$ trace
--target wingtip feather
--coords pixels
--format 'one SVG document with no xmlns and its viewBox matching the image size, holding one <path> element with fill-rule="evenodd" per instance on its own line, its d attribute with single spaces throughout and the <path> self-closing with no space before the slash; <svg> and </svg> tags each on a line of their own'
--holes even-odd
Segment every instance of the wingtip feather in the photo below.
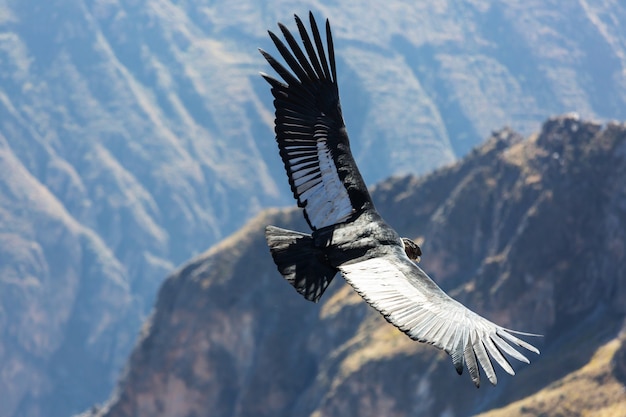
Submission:
<svg viewBox="0 0 626 417">
<path fill-rule="evenodd" d="M 499 336 L 513 343 L 539 355 L 540 351 L 535 347 L 524 341 L 510 334 L 508 329 L 504 330 L 501 330 L 497 332 Z"/>
<path fill-rule="evenodd" d="M 480 372 L 477 363 L 476 355 L 472 346 L 471 337 L 467 337 L 466 344 L 464 348 L 464 360 L 472 381 L 478 389 L 480 385 Z"/>
</svg>

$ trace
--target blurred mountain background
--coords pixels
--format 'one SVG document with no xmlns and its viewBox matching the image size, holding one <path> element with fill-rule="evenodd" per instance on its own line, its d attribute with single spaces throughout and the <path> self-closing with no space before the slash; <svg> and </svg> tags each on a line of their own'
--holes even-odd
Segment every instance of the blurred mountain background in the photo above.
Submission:
<svg viewBox="0 0 626 417">
<path fill-rule="evenodd" d="M 399 174 L 423 174 L 463 156 L 497 129 L 507 125 L 525 137 L 538 129 L 548 115 L 575 111 L 588 120 L 626 119 L 626 28 L 626 6 L 617 0 L 579 1 L 548 1 L 378 2 L 153 0 L 0 0 L 0 417 L 29 416 L 67 416 L 106 399 L 114 386 L 164 278 L 179 265 L 235 231 L 265 207 L 293 205 L 273 138 L 271 96 L 258 71 L 270 71 L 255 48 L 275 51 L 265 31 L 281 21 L 294 28 L 292 15 L 313 10 L 320 21 L 327 16 L 333 25 L 343 109 L 357 160 L 368 184 Z"/>
</svg>

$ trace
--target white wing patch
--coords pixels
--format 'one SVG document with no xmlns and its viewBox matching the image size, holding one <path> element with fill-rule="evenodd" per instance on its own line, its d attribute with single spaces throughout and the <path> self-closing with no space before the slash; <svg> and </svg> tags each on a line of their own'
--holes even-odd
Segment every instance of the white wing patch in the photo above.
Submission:
<svg viewBox="0 0 626 417">
<path fill-rule="evenodd" d="M 352 214 L 353 210 L 347 191 L 339 176 L 331 154 L 326 141 L 318 139 L 316 148 L 309 146 L 285 146 L 291 173 L 291 177 L 299 200 L 313 226 L 319 228 L 343 222 Z"/>
<path fill-rule="evenodd" d="M 385 318 L 413 339 L 434 345 L 450 354 L 457 371 L 461 372 L 465 363 L 475 384 L 479 385 L 479 372 L 476 363 L 480 363 L 491 383 L 496 385 L 497 379 L 490 358 L 494 359 L 507 373 L 514 375 L 514 370 L 501 352 L 528 364 L 529 360 L 510 345 L 512 343 L 539 354 L 537 349 L 511 334 L 505 329 L 476 314 L 445 294 L 423 271 L 409 260 L 391 256 L 370 259 L 349 265 L 344 265 L 339 268 L 347 282 L 372 306 L 385 316 Z"/>
</svg>

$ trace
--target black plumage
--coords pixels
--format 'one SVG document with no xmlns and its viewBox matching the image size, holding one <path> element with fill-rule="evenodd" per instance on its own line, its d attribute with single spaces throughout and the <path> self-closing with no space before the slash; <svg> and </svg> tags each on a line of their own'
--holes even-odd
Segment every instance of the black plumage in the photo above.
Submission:
<svg viewBox="0 0 626 417">
<path fill-rule="evenodd" d="M 413 339 L 434 345 L 451 355 L 456 370 L 461 374 L 465 365 L 477 387 L 480 382 L 479 363 L 493 385 L 497 380 L 491 359 L 495 360 L 507 373 L 515 374 L 507 357 L 529 362 L 513 345 L 538 353 L 537 349 L 513 335 L 514 331 L 503 328 L 474 313 L 444 293 L 415 263 L 421 254 L 421 249 L 409 239 L 400 237 L 378 214 L 352 155 L 340 105 L 333 43 L 329 22 L 326 21 L 326 51 L 314 17 L 309 13 L 312 39 L 301 20 L 294 16 L 304 50 L 284 25 L 278 23 L 287 45 L 273 33 L 269 33 L 288 69 L 264 51 L 260 51 L 283 81 L 261 73 L 270 85 L 274 98 L 276 139 L 292 191 L 313 233 L 307 234 L 270 226 L 266 227 L 266 238 L 273 258 L 280 272 L 294 288 L 308 300 L 317 302 L 337 272 L 372 306 L 390 322 Z"/>
</svg>

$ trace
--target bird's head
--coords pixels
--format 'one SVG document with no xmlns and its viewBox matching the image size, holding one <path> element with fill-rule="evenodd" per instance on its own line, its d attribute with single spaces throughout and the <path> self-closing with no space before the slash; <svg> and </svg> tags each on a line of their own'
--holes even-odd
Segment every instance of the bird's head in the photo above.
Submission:
<svg viewBox="0 0 626 417">
<path fill-rule="evenodd" d="M 421 258 L 422 253 L 421 249 L 415 242 L 410 239 L 406 238 L 402 238 L 402 240 L 405 252 L 409 259 L 419 263 Z"/>
</svg>

